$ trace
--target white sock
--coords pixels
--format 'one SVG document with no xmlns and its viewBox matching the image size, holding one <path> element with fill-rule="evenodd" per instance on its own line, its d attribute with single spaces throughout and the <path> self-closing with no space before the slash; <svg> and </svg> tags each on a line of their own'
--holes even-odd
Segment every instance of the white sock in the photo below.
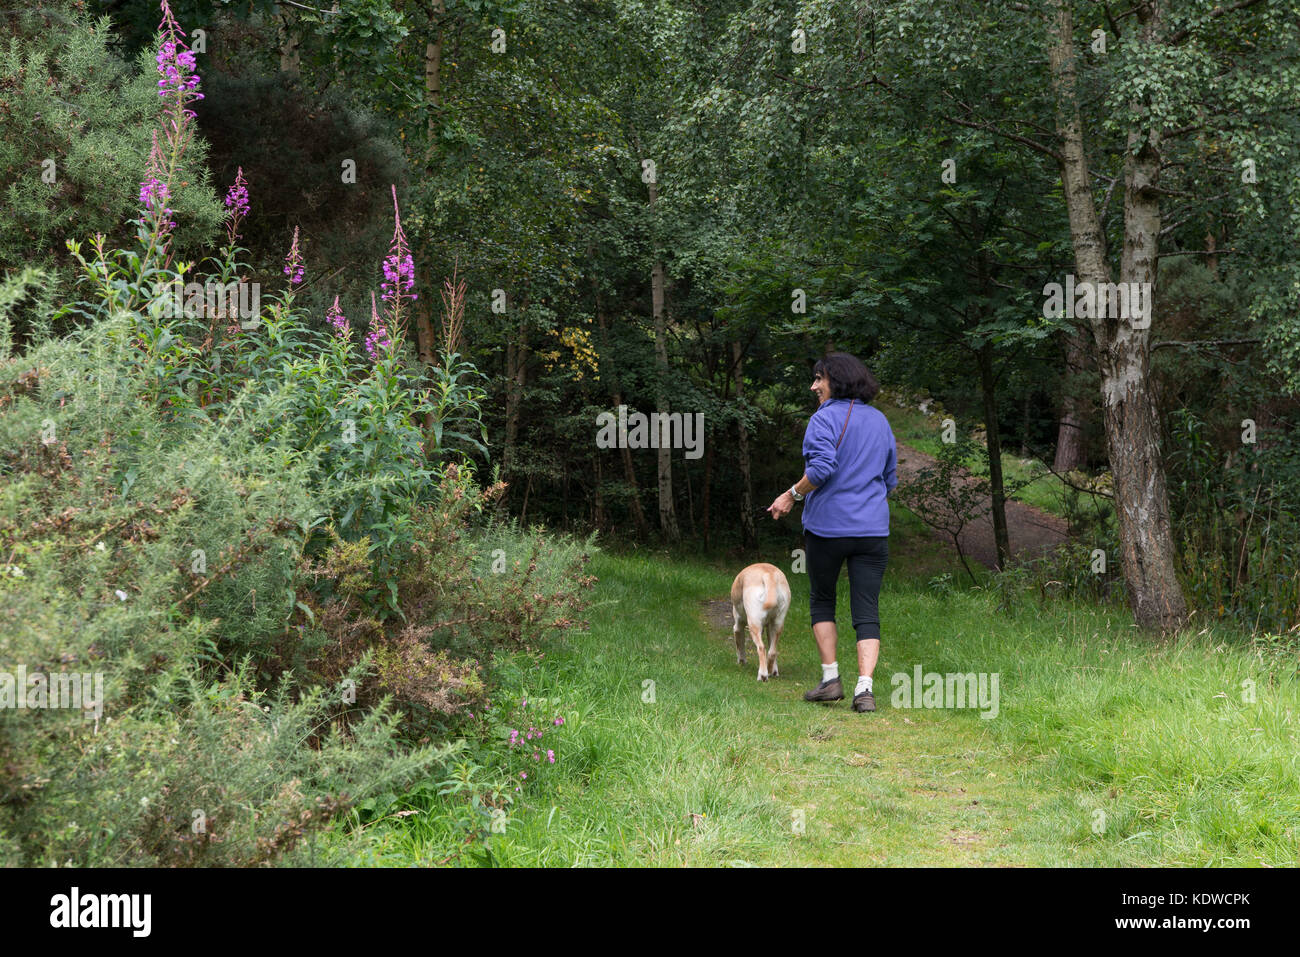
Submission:
<svg viewBox="0 0 1300 957">
<path fill-rule="evenodd" d="M 859 677 L 855 690 L 854 695 L 859 695 L 865 692 L 872 692 L 872 677 L 863 675 Z"/>
<path fill-rule="evenodd" d="M 829 681 L 839 677 L 838 666 L 838 662 L 833 662 L 830 664 L 822 664 L 823 682 Z"/>
</svg>

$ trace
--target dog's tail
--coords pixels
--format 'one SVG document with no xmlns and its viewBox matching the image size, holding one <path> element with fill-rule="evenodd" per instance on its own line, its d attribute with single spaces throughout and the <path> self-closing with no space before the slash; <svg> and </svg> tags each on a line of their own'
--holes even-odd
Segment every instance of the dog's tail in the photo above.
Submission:
<svg viewBox="0 0 1300 957">
<path fill-rule="evenodd" d="M 756 611 L 761 610 L 764 617 L 769 617 L 781 602 L 783 596 L 777 582 L 770 573 L 764 573 L 760 579 L 760 583 L 750 587 L 744 597 L 745 604 Z"/>
</svg>

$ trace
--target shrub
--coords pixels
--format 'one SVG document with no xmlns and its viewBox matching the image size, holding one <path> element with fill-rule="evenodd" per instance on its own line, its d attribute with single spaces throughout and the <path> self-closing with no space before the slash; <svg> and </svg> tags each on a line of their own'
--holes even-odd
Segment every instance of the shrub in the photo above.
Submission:
<svg viewBox="0 0 1300 957">
<path fill-rule="evenodd" d="M 252 316 L 232 316 L 228 297 L 169 315 L 167 289 L 205 272 L 175 260 L 170 185 L 193 144 L 187 103 L 197 82 L 164 0 L 164 36 L 174 43 L 158 58 L 168 125 L 151 153 L 133 249 L 110 248 L 105 236 L 68 246 L 81 268 L 86 296 L 55 311 L 84 321 L 73 333 L 13 356 L 10 316 L 15 303 L 49 300 L 48 277 L 33 269 L 0 283 L 0 547 L 0 861 L 31 864 L 249 864 L 310 860 L 322 847 L 313 837 L 346 809 L 411 785 L 460 752 L 458 745 L 405 747 L 400 737 L 427 732 L 486 694 L 482 658 L 503 644 L 527 645 L 572 626 L 584 587 L 579 543 L 549 543 L 536 531 L 511 546 L 527 563 L 502 576 L 479 564 L 481 542 L 503 536 L 467 527 L 502 486 L 478 492 L 468 471 L 444 463 L 443 439 L 472 444 L 478 412 L 477 372 L 448 348 L 433 372 L 411 363 L 402 332 L 415 278 L 399 220 L 384 268 L 383 313 L 373 304 L 364 359 L 341 312 L 331 310 L 331 332 L 313 331 L 293 303 L 303 268 L 297 233 L 285 263 L 285 289 Z M 21 668 L 47 679 L 90 673 L 92 692 L 53 708 L 19 709 L 4 700 Z M 237 226 L 248 205 L 236 187 L 229 196 L 228 245 L 204 266 L 214 283 L 242 282 Z"/>
<path fill-rule="evenodd" d="M 101 674 L 101 721 L 88 720 L 80 709 L 0 710 L 0 832 L 12 835 L 8 853 L 29 864 L 257 863 L 308 852 L 303 836 L 327 825 L 334 809 L 419 776 L 440 760 L 436 750 L 394 751 L 397 718 L 382 704 L 358 713 L 334 689 L 310 688 L 289 675 L 265 685 L 253 658 L 233 658 L 231 650 L 271 646 L 293 608 L 296 563 L 315 512 L 308 469 L 258 442 L 253 426 L 237 417 L 219 417 L 203 428 L 173 421 L 140 398 L 149 381 L 125 317 L 4 362 L 0 423 L 0 549 L 5 561 L 0 587 L 0 673 Z M 195 809 L 202 812 L 203 830 L 193 831 Z M 348 673 L 363 679 L 364 663 Z"/>
<path fill-rule="evenodd" d="M 160 125 L 164 106 L 157 93 L 152 52 L 142 54 L 136 63 L 125 62 L 113 52 L 109 18 L 92 19 L 74 3 L 55 1 L 34 6 L 20 5 L 6 14 L 0 33 L 0 117 L 0 182 L 6 183 L 0 202 L 0 272 L 24 265 L 49 267 L 61 293 L 66 291 L 70 263 L 61 240 L 75 229 L 82 234 L 102 232 L 115 242 L 124 242 L 132 235 L 127 221 L 135 209 L 150 150 L 150 130 Z M 177 250 L 192 251 L 208 241 L 218 228 L 222 212 L 204 165 L 207 144 L 196 138 L 177 170 L 172 206 L 178 211 Z M 15 336 L 22 343 L 42 331 L 31 326 L 45 312 L 36 305 L 17 312 Z"/>
</svg>

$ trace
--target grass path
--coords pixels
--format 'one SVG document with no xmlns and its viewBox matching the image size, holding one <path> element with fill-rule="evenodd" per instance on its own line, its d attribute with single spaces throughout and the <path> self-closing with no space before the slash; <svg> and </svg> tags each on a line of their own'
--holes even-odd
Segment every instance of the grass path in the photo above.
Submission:
<svg viewBox="0 0 1300 957">
<path fill-rule="evenodd" d="M 617 562 L 640 582 L 604 580 L 616 593 L 593 619 L 592 637 L 606 636 L 598 649 L 594 640 L 560 666 L 576 687 L 592 687 L 611 673 L 610 717 L 645 758 L 628 762 L 635 771 L 605 784 L 600 808 L 573 794 L 586 809 L 567 813 L 601 821 L 628 843 L 624 863 L 711 865 L 966 865 L 1063 863 L 1070 855 L 1066 848 L 1038 846 L 1024 823 L 1043 798 L 1031 783 L 1033 762 L 997 741 L 974 713 L 889 709 L 887 677 L 878 691 L 883 710 L 871 715 L 855 714 L 844 701 L 832 706 L 807 704 L 801 694 L 821 677 L 806 625 L 807 597 L 796 594 L 781 659 L 782 677 L 766 684 L 757 683 L 753 653 L 746 667 L 738 666 L 729 634 L 702 603 L 728 590 L 727 573 L 620 558 Z M 887 676 L 897 658 L 887 646 L 878 673 Z M 848 641 L 842 661 L 852 684 L 852 643 Z M 654 680 L 654 704 L 642 702 L 645 680 Z M 655 599 L 665 591 L 689 599 L 668 604 Z M 519 835 L 529 845 L 538 835 Z"/>
<path fill-rule="evenodd" d="M 800 700 L 820 675 L 807 621 L 806 580 L 791 575 L 794 601 L 781 649 L 781 678 L 760 685 L 754 660 L 739 667 L 729 636 L 708 603 L 726 596 L 733 568 L 654 555 L 598 555 L 593 568 L 600 579 L 590 627 L 511 679 L 514 693 L 547 700 L 539 724 L 553 711 L 569 717 L 545 739 L 557 763 L 513 764 L 532 773 L 515 796 L 505 833 L 491 835 L 494 862 L 515 865 L 1003 865 L 1295 865 L 1300 824 L 1300 706 L 1293 651 L 1271 659 L 1203 637 L 1159 645 L 1133 633 L 1125 610 L 1058 605 L 999 613 L 987 593 L 958 591 L 938 593 L 898 570 L 930 572 L 952 558 L 927 551 L 909 558 L 909 544 L 923 541 L 919 528 L 901 536 L 882 596 L 884 643 L 875 681 L 879 711 L 868 715 Z M 890 675 L 918 665 L 935 672 L 1000 672 L 1001 714 L 986 721 L 975 712 L 891 707 Z M 448 805 L 413 804 L 416 813 L 384 826 L 377 863 L 468 863 Z M 841 662 L 847 686 L 856 678 L 845 594 L 841 594 Z M 1242 704 L 1236 691 L 1246 676 L 1259 685 L 1258 701 Z"/>
</svg>

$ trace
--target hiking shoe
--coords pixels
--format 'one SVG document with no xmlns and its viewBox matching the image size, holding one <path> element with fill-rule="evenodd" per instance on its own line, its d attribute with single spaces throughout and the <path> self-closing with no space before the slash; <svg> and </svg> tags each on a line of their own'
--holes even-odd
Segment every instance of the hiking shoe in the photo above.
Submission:
<svg viewBox="0 0 1300 957">
<path fill-rule="evenodd" d="M 842 700 L 844 696 L 843 693 L 841 679 L 837 677 L 828 681 L 822 681 L 815 689 L 805 692 L 804 700 L 812 702 L 832 702 Z"/>
<path fill-rule="evenodd" d="M 876 709 L 874 698 L 871 691 L 865 691 L 862 693 L 854 696 L 852 704 L 853 710 L 857 712 L 874 712 Z"/>
</svg>

